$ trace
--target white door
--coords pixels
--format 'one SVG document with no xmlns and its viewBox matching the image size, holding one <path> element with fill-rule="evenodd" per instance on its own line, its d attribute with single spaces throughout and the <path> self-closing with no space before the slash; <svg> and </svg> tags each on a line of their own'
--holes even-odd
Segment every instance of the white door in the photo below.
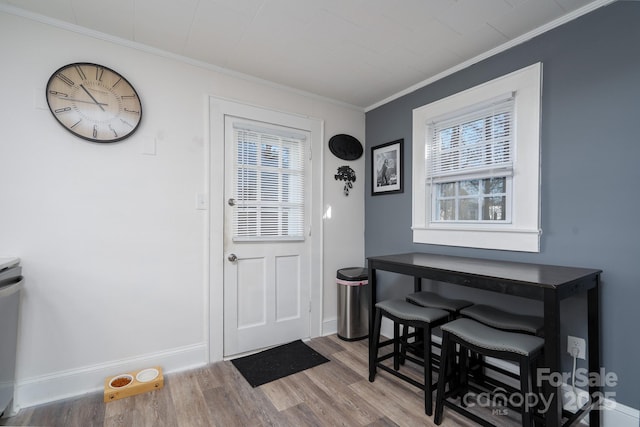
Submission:
<svg viewBox="0 0 640 427">
<path fill-rule="evenodd" d="M 310 282 L 309 271 L 311 244 L 308 236 L 310 180 L 309 132 L 279 124 L 260 122 L 241 117 L 225 116 L 225 150 L 224 289 L 224 355 L 228 356 L 309 337 Z"/>
</svg>

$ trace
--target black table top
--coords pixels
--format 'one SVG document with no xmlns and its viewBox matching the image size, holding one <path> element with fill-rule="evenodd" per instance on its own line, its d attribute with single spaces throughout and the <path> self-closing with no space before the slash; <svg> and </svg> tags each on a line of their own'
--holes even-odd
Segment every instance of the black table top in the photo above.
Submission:
<svg viewBox="0 0 640 427">
<path fill-rule="evenodd" d="M 479 277 L 546 288 L 556 288 L 599 275 L 603 271 L 598 269 L 559 266 L 555 265 L 536 264 L 462 257 L 424 253 L 407 253 L 391 255 L 367 257 L 371 268 L 379 268 L 375 265 L 407 267 L 418 270 L 433 271 L 455 274 L 466 274 L 470 276 Z"/>
</svg>

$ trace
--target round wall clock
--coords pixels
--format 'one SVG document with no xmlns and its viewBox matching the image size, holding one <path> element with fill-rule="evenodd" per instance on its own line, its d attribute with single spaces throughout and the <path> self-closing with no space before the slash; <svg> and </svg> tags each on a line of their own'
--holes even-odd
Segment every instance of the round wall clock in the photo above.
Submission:
<svg viewBox="0 0 640 427">
<path fill-rule="evenodd" d="M 74 63 L 62 67 L 53 73 L 47 84 L 46 91 L 48 105 L 53 115 L 60 124 L 76 136 L 93 142 L 106 143 L 119 141 L 133 134 L 140 124 L 142 113 L 141 102 L 134 88 L 122 75 L 107 67 L 90 63 Z"/>
</svg>

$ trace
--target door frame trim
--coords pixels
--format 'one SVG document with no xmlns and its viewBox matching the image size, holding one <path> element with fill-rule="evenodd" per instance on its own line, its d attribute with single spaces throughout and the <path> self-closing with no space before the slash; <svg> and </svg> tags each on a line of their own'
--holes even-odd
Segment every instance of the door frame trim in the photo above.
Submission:
<svg viewBox="0 0 640 427">
<path fill-rule="evenodd" d="M 223 361 L 224 325 L 224 242 L 220 236 L 224 236 L 224 115 L 244 116 L 249 118 L 264 114 L 274 116 L 285 114 L 306 120 L 311 136 L 311 200 L 309 208 L 311 220 L 310 288 L 311 311 L 310 316 L 310 337 L 318 337 L 322 334 L 323 302 L 323 232 L 322 228 L 323 184 L 322 174 L 323 160 L 324 121 L 320 119 L 261 106 L 253 105 L 234 100 L 212 96 L 207 96 L 208 145 L 207 168 L 208 174 L 207 181 L 209 197 L 209 243 L 206 252 L 208 259 L 208 286 L 205 292 L 205 300 L 208 306 L 208 316 L 205 321 L 205 330 L 208 336 L 208 363 Z"/>
</svg>

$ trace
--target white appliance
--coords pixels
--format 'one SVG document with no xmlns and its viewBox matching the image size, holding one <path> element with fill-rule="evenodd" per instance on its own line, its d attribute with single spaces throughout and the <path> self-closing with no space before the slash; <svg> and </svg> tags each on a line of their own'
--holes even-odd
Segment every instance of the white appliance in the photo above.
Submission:
<svg viewBox="0 0 640 427">
<path fill-rule="evenodd" d="M 6 411 L 13 398 L 15 382 L 16 349 L 17 345 L 18 323 L 20 296 L 20 292 L 23 286 L 22 270 L 19 258 L 11 257 L 0 257 L 0 417 Z"/>
</svg>

